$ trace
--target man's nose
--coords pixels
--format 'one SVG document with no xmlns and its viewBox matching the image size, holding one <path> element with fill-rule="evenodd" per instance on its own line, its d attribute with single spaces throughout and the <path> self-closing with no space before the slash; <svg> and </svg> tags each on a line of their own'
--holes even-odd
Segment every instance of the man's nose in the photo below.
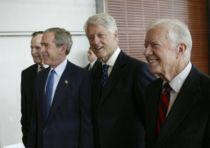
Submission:
<svg viewBox="0 0 210 148">
<path fill-rule="evenodd" d="M 93 44 L 96 45 L 100 42 L 100 40 L 98 36 L 96 34 L 93 39 Z"/>
<path fill-rule="evenodd" d="M 145 46 L 144 55 L 146 56 L 152 53 L 152 49 L 150 45 L 149 44 L 146 48 Z"/>
</svg>

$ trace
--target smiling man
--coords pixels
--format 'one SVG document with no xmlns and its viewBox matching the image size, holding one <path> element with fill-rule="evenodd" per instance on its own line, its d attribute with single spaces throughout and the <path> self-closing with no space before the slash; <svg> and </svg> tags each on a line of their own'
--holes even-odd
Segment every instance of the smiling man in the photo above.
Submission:
<svg viewBox="0 0 210 148">
<path fill-rule="evenodd" d="M 101 14 L 97 14 L 88 18 L 84 28 L 86 32 L 86 35 L 89 41 L 90 47 L 101 62 L 93 73 L 93 82 L 92 93 L 93 111 L 94 139 L 96 148 L 144 148 L 144 128 L 142 124 L 144 111 L 143 110 L 143 94 L 145 86 L 155 78 L 149 73 L 149 72 L 146 64 L 142 62 L 130 57 L 123 52 L 118 45 L 119 40 L 118 35 L 118 31 L 115 19 L 111 16 L 102 12 Z"/>
<path fill-rule="evenodd" d="M 196 67 L 191 64 L 190 59 L 192 47 L 192 42 L 191 35 L 187 26 L 178 20 L 168 19 L 160 19 L 151 24 L 148 28 L 145 39 L 145 56 L 148 62 L 151 72 L 159 76 L 160 78 L 150 84 L 146 90 L 145 96 L 146 104 L 146 134 L 147 148 L 210 148 L 210 108 L 209 110 L 210 102 L 210 95 L 209 91 L 210 85 L 210 78 L 206 75 L 199 71 Z"/>
<path fill-rule="evenodd" d="M 49 68 L 43 70 L 38 74 L 36 83 L 35 92 L 35 98 L 36 102 L 35 107 L 35 111 L 32 122 L 32 129 L 30 133 L 29 148 L 93 148 L 92 125 L 91 119 L 92 119 L 90 111 L 91 111 L 91 103 L 90 96 L 91 90 L 90 79 L 88 71 L 79 67 L 68 61 L 66 56 L 69 54 L 72 46 L 72 38 L 70 32 L 66 31 L 65 29 L 56 27 L 45 30 L 41 42 L 43 46 L 42 51 L 45 64 L 49 65 Z"/>
<path fill-rule="evenodd" d="M 43 58 L 41 52 L 42 47 L 41 43 L 43 32 L 41 31 L 37 31 L 32 34 L 31 43 L 31 55 L 35 64 L 32 65 L 23 70 L 21 74 L 21 111 L 22 115 L 21 118 L 22 132 L 23 136 L 22 139 L 23 143 L 27 148 L 28 133 L 30 129 L 30 125 L 32 116 L 32 111 L 34 99 L 34 92 L 35 80 L 38 73 L 40 71 L 43 64 Z"/>
</svg>

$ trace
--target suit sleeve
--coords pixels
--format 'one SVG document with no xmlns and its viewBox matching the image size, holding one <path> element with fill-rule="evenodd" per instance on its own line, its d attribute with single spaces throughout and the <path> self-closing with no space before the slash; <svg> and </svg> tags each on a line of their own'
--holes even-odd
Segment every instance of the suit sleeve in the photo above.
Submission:
<svg viewBox="0 0 210 148">
<path fill-rule="evenodd" d="M 209 105 L 208 106 L 208 112 L 207 110 L 208 114 L 208 119 L 206 128 L 205 132 L 206 130 L 204 137 L 204 141 L 203 148 L 210 148 L 210 112 Z M 203 96 L 207 98 L 208 103 L 207 104 L 210 104 L 210 94 L 208 94 L 208 96 L 209 97 Z M 208 86 L 207 88 L 209 88 Z"/>
<path fill-rule="evenodd" d="M 37 79 L 35 79 L 35 84 L 34 93 L 35 91 L 33 98 L 34 96 L 33 100 L 32 105 L 33 103 L 32 110 L 32 114 L 30 125 L 30 129 L 28 133 L 27 144 L 26 148 L 36 148 L 37 146 L 37 111 L 38 113 L 37 108 L 37 92 L 39 85 L 37 83 Z"/>
<path fill-rule="evenodd" d="M 146 88 L 152 81 L 156 79 L 154 75 L 151 73 L 150 72 L 148 68 L 147 64 L 141 63 L 143 64 L 138 65 L 138 68 L 136 68 L 136 73 L 134 81 L 135 87 L 134 91 L 136 103 L 137 105 L 137 109 L 141 119 L 143 122 L 144 124 L 145 118 L 145 99 L 144 101 L 145 96 L 145 92 Z"/>
<path fill-rule="evenodd" d="M 92 125 L 91 108 L 91 89 L 90 76 L 88 73 L 84 78 L 81 85 L 80 92 L 80 127 L 80 148 L 92 148 L 93 146 L 93 129 Z"/>
<path fill-rule="evenodd" d="M 204 148 L 210 148 L 210 116 L 208 122 L 207 127 L 205 139 L 205 143 L 203 147 Z"/>
</svg>

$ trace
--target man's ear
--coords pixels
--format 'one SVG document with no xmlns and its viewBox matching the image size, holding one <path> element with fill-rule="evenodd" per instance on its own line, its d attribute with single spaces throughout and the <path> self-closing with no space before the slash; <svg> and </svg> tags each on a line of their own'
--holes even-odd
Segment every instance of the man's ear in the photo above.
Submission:
<svg viewBox="0 0 210 148">
<path fill-rule="evenodd" d="M 67 52 L 67 45 L 65 44 L 64 43 L 61 47 L 61 49 L 62 53 L 66 54 Z"/>
<path fill-rule="evenodd" d="M 118 30 L 117 29 L 114 33 L 114 35 L 118 42 L 119 42 L 118 34 Z"/>
<path fill-rule="evenodd" d="M 182 55 L 186 52 L 187 48 L 186 44 L 184 43 L 179 43 L 178 48 L 178 52 L 181 56 Z"/>
</svg>

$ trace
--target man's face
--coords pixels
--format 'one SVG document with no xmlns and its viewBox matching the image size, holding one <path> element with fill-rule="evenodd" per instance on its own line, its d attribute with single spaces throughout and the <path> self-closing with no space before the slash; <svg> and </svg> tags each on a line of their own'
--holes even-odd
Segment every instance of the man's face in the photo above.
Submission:
<svg viewBox="0 0 210 148">
<path fill-rule="evenodd" d="M 34 37 L 32 37 L 31 42 L 31 53 L 34 63 L 40 64 L 44 61 L 41 60 L 43 60 L 41 51 L 42 49 L 41 41 L 42 39 L 42 34 L 39 34 Z"/>
<path fill-rule="evenodd" d="M 162 27 L 158 27 L 158 28 L 153 29 L 148 32 L 147 32 L 145 40 L 145 49 L 144 53 L 147 61 L 148 61 L 149 66 L 152 73 L 156 74 L 161 77 L 166 77 L 169 75 L 171 76 L 176 74 L 177 73 L 177 69 L 179 69 L 180 63 L 180 58 L 178 46 L 174 44 L 168 39 L 167 30 Z"/>
<path fill-rule="evenodd" d="M 62 62 L 62 61 L 65 57 L 65 49 L 64 51 L 63 46 L 57 47 L 54 40 L 54 33 L 52 32 L 46 32 L 48 33 L 44 33 L 42 39 L 43 50 L 42 51 L 44 59 L 45 64 L 46 64 L 54 68 Z"/>
<path fill-rule="evenodd" d="M 118 38 L 117 31 L 113 32 L 111 32 L 104 27 L 100 25 L 89 25 L 87 29 L 87 35 L 90 45 L 90 47 L 98 58 L 105 62 L 106 62 L 117 48 L 118 46 Z"/>
</svg>

